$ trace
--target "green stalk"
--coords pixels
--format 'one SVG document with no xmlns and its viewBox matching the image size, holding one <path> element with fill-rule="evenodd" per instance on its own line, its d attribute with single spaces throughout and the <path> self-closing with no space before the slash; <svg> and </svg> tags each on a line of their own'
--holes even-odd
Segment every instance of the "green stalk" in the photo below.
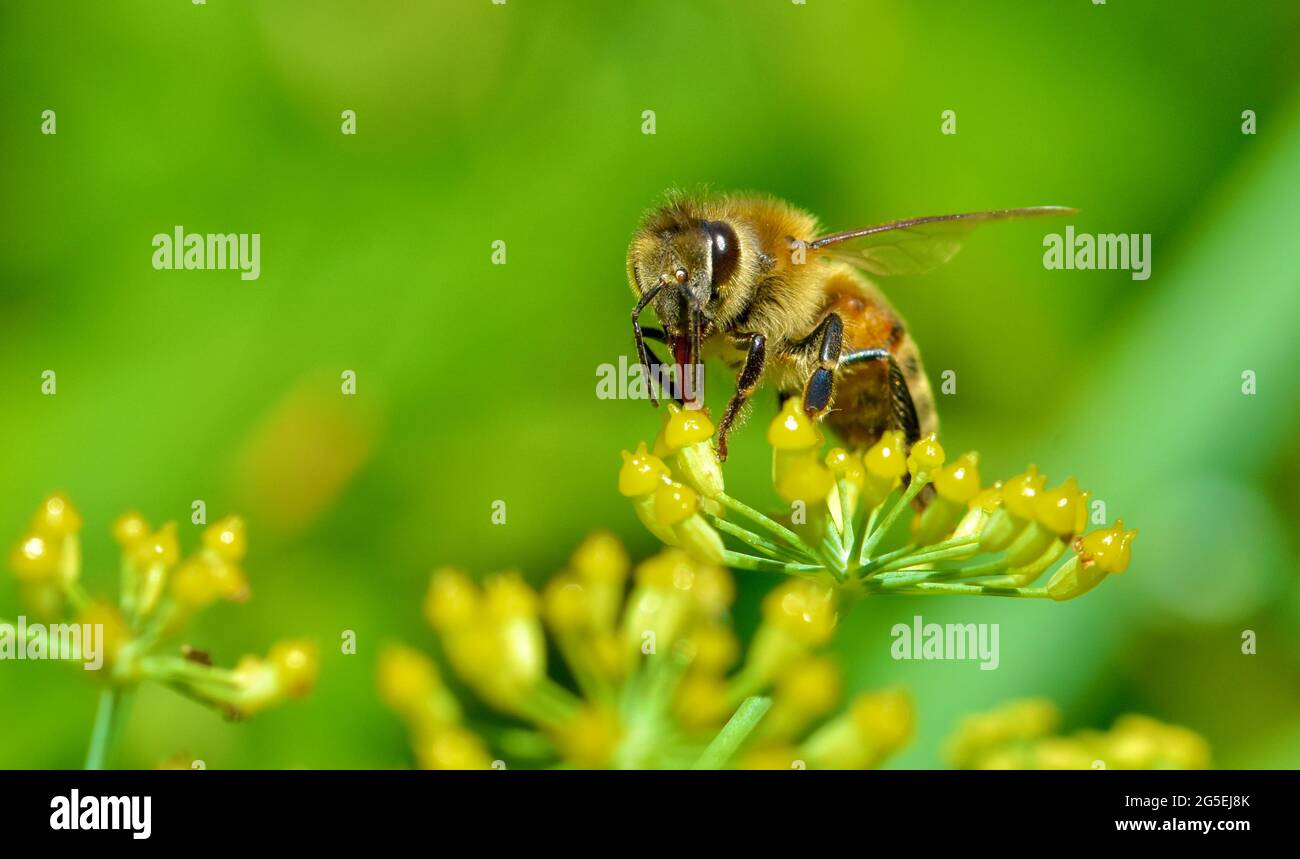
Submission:
<svg viewBox="0 0 1300 859">
<path fill-rule="evenodd" d="M 727 723 L 709 744 L 693 766 L 693 770 L 712 770 L 721 769 L 725 766 L 756 727 L 771 706 L 772 700 L 766 697 L 750 697 L 745 700 Z"/>
<path fill-rule="evenodd" d="M 761 558 L 756 556 L 730 550 L 723 550 L 723 562 L 728 566 L 735 568 L 780 573 L 790 575 L 802 575 L 825 571 L 827 567 L 817 564 L 809 564 L 786 562 L 768 558 Z"/>
<path fill-rule="evenodd" d="M 84 768 L 88 770 L 100 770 L 104 768 L 117 727 L 117 717 L 121 696 L 120 690 L 115 687 L 100 691 L 96 716 Z"/>
<path fill-rule="evenodd" d="M 859 565 L 866 564 L 871 558 L 871 553 L 883 539 L 899 516 L 928 482 L 928 476 L 921 472 L 913 478 L 906 489 L 876 527 L 867 537 L 863 544 L 858 560 Z"/>
<path fill-rule="evenodd" d="M 819 560 L 817 553 L 802 540 L 796 533 L 740 501 L 722 492 L 715 500 L 727 507 L 744 516 L 786 542 L 796 549 L 809 560 Z"/>
</svg>

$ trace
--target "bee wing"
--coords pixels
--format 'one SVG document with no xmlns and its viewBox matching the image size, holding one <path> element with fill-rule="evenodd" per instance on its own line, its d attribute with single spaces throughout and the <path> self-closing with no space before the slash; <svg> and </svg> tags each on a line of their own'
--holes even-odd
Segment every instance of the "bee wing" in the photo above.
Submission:
<svg viewBox="0 0 1300 859">
<path fill-rule="evenodd" d="M 958 252 L 967 233 L 982 223 L 1011 219 L 1074 214 L 1077 209 L 1055 206 L 1043 206 L 912 218 L 826 235 L 809 243 L 808 248 L 849 263 L 871 274 L 878 275 L 921 274 L 947 262 Z"/>
</svg>

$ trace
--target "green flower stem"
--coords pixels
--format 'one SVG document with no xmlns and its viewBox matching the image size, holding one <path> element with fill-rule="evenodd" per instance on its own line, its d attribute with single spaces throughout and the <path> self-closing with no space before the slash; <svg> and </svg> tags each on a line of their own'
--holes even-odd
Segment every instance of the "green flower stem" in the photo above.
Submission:
<svg viewBox="0 0 1300 859">
<path fill-rule="evenodd" d="M 858 560 L 859 565 L 865 565 L 871 558 L 871 553 L 886 535 L 900 515 L 928 482 L 928 474 L 920 473 L 913 477 L 907 488 L 883 517 L 877 526 L 869 533 L 864 542 Z"/>
<path fill-rule="evenodd" d="M 920 564 L 943 560 L 957 559 L 970 554 L 971 550 L 978 546 L 978 540 L 963 539 L 936 544 L 925 551 L 893 559 L 876 568 L 876 573 L 893 571 Z"/>
<path fill-rule="evenodd" d="M 561 723 L 569 721 L 581 706 L 581 700 L 571 692 L 548 677 L 542 677 L 532 692 Z"/>
<path fill-rule="evenodd" d="M 843 559 L 847 552 L 843 545 L 839 534 L 833 523 L 828 521 L 828 526 L 821 545 L 825 569 L 831 572 L 838 583 L 845 581 L 844 563 Z"/>
<path fill-rule="evenodd" d="M 783 540 L 794 548 L 808 560 L 813 561 L 818 560 L 817 553 L 810 547 L 794 532 L 740 501 L 722 492 L 714 499 L 726 507 L 744 516 Z"/>
<path fill-rule="evenodd" d="M 723 562 L 728 566 L 735 568 L 779 573 L 791 575 L 805 575 L 826 570 L 825 566 L 817 564 L 810 564 L 778 561 L 774 559 L 764 558 L 730 550 L 723 550 Z"/>
<path fill-rule="evenodd" d="M 717 530 L 734 536 L 753 548 L 775 558 L 794 561 L 798 559 L 791 550 L 769 541 L 741 526 L 706 511 L 701 511 L 704 516 Z"/>
<path fill-rule="evenodd" d="M 905 557 L 910 553 L 915 551 L 917 547 L 914 543 L 909 543 L 897 549 L 884 553 L 858 569 L 858 576 L 865 578 L 879 571 L 887 564 L 896 559 Z"/>
<path fill-rule="evenodd" d="M 139 661 L 140 671 L 145 677 L 166 683 L 176 682 L 189 683 L 232 689 L 239 687 L 239 681 L 232 670 L 219 668 L 190 660 L 180 656 L 163 655 L 143 656 Z"/>
<path fill-rule="evenodd" d="M 875 532 L 884 505 L 883 501 L 871 509 L 864 518 L 865 520 L 861 531 L 862 545 L 857 546 L 858 552 L 858 563 L 860 567 L 863 563 L 863 551 L 867 537 Z"/>
<path fill-rule="evenodd" d="M 78 612 L 83 611 L 90 601 L 89 595 L 80 582 L 63 580 L 60 582 L 62 591 L 73 607 Z"/>
<path fill-rule="evenodd" d="M 579 689 L 585 698 L 610 704 L 614 703 L 614 692 L 611 686 L 593 667 L 587 657 L 590 651 L 584 647 L 584 642 L 571 635 L 562 634 L 555 637 L 557 647 L 571 671 Z"/>
<path fill-rule="evenodd" d="M 714 770 L 723 768 L 730 760 L 766 714 L 772 703 L 771 699 L 766 697 L 749 697 L 744 701 L 726 724 L 710 743 L 693 766 L 693 770 Z"/>
<path fill-rule="evenodd" d="M 621 769 L 637 769 L 658 768 L 667 741 L 671 740 L 672 724 L 670 712 L 677 688 L 688 667 L 692 657 L 691 650 L 679 643 L 662 655 L 649 655 L 625 686 L 620 709 L 626 730 L 615 754 L 615 765 Z"/>
<path fill-rule="evenodd" d="M 1050 598 L 1045 587 L 1030 588 L 1026 587 L 1001 587 L 979 584 L 966 584 L 946 582 L 920 582 L 901 588 L 895 592 L 908 594 L 941 595 L 978 595 L 1023 598 Z"/>
<path fill-rule="evenodd" d="M 985 563 L 948 571 L 947 576 L 954 579 L 961 579 L 985 576 L 1006 571 L 1008 567 L 1007 561 L 1002 557 Z"/>
<path fill-rule="evenodd" d="M 117 719 L 122 693 L 117 686 L 100 691 L 96 716 L 84 768 L 88 770 L 99 770 L 104 768 L 117 727 Z"/>
<path fill-rule="evenodd" d="M 844 548 L 839 559 L 841 567 L 847 570 L 847 565 L 856 544 L 856 536 L 853 521 L 855 511 L 851 510 L 849 502 L 849 482 L 845 479 L 841 478 L 836 481 L 842 527 L 841 540 Z"/>
<path fill-rule="evenodd" d="M 138 577 L 133 564 L 124 557 L 120 569 L 120 605 L 124 615 L 129 624 L 134 628 L 136 621 L 136 594 L 138 587 Z"/>
</svg>

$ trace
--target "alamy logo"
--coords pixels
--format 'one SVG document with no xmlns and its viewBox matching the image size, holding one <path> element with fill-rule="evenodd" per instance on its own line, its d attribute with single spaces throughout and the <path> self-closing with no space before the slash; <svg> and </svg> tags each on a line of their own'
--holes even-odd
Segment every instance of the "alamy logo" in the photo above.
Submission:
<svg viewBox="0 0 1300 859">
<path fill-rule="evenodd" d="M 151 796 L 81 796 L 79 790 L 72 789 L 69 796 L 54 796 L 49 804 L 52 810 L 50 825 L 52 830 L 130 830 L 135 840 L 149 839 L 151 832 Z"/>
<path fill-rule="evenodd" d="M 1000 663 L 999 648 L 999 624 L 951 624 L 924 623 L 922 616 L 916 615 L 911 626 L 904 623 L 894 624 L 890 635 L 895 639 L 891 647 L 891 654 L 894 660 L 980 660 L 980 670 L 995 670 Z"/>
<path fill-rule="evenodd" d="M 241 280 L 257 280 L 260 275 L 260 233 L 201 234 L 185 232 L 183 226 L 175 225 L 173 234 L 157 233 L 152 240 L 154 251 L 151 263 L 156 270 L 239 270 Z"/>
<path fill-rule="evenodd" d="M 25 617 L 20 615 L 16 626 L 8 622 L 0 622 L 0 660 L 60 660 L 83 661 L 85 670 L 99 670 L 103 664 L 103 624 L 28 624 Z"/>
<path fill-rule="evenodd" d="M 649 375 L 639 362 L 629 360 L 627 356 L 620 356 L 617 364 L 605 363 L 597 367 L 596 395 L 598 399 L 651 399 L 652 383 L 660 396 L 680 401 L 687 409 L 697 409 L 703 406 L 703 388 L 705 376 L 704 364 L 688 364 L 684 366 L 651 364 Z"/>
<path fill-rule="evenodd" d="M 1075 233 L 1073 225 L 1067 225 L 1064 235 L 1054 233 L 1045 235 L 1042 245 L 1047 249 L 1042 260 L 1046 269 L 1087 270 L 1100 269 L 1117 270 L 1130 270 L 1132 280 L 1148 280 L 1151 268 L 1151 234 L 1101 234 Z"/>
</svg>

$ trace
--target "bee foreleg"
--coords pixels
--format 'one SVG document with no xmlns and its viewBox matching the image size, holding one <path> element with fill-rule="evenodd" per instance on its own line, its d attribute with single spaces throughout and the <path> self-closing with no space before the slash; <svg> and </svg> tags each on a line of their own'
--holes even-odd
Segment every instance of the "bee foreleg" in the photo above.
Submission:
<svg viewBox="0 0 1300 859">
<path fill-rule="evenodd" d="M 643 294 L 635 306 L 631 314 L 631 319 L 638 358 L 647 378 L 651 378 L 652 372 L 644 340 L 645 334 L 640 324 L 640 315 L 661 290 L 664 284 L 660 283 L 654 286 Z M 657 407 L 659 402 L 651 384 L 650 397 L 653 406 Z"/>
<path fill-rule="evenodd" d="M 834 384 L 834 374 L 840 362 L 843 336 L 843 324 L 838 314 L 832 313 L 827 315 L 812 333 L 797 349 L 817 349 L 818 365 L 810 375 L 805 387 L 803 398 L 803 407 L 806 414 L 814 418 L 820 417 L 829 408 Z"/>
<path fill-rule="evenodd" d="M 766 355 L 766 338 L 760 333 L 743 333 L 736 336 L 735 342 L 738 348 L 746 349 L 746 357 L 738 376 L 736 390 L 729 401 L 719 426 L 717 434 L 717 452 L 720 460 L 725 460 L 727 456 L 727 436 L 740 412 L 760 381 L 764 367 Z"/>
<path fill-rule="evenodd" d="M 891 410 L 896 428 L 903 430 L 908 448 L 920 439 L 919 421 L 907 381 L 892 353 L 888 349 L 876 348 L 857 351 L 843 357 L 841 363 L 846 366 L 851 364 L 879 360 L 887 361 L 891 393 Z"/>
</svg>

